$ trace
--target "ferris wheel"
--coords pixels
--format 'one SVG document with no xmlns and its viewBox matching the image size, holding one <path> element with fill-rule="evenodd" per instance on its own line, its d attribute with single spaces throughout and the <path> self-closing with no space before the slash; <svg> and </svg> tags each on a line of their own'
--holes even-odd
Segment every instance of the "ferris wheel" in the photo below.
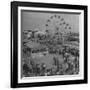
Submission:
<svg viewBox="0 0 90 90">
<path fill-rule="evenodd" d="M 55 15 L 57 14 L 50 16 L 49 19 L 47 19 L 45 26 L 47 31 L 48 30 L 50 32 L 54 32 L 54 33 L 58 31 L 62 33 L 67 33 L 65 32 L 71 31 L 72 28 L 71 28 L 70 24 L 65 21 L 64 18 L 59 15 Z"/>
</svg>

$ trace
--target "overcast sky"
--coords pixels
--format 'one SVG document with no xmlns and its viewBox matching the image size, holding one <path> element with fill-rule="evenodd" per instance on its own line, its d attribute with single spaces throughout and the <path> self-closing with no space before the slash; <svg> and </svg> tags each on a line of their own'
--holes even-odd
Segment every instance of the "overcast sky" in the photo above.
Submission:
<svg viewBox="0 0 90 90">
<path fill-rule="evenodd" d="M 49 27 L 48 25 L 48 28 L 52 33 L 55 28 L 55 25 L 60 27 L 60 30 L 64 28 L 67 32 L 69 30 L 68 27 L 71 27 L 71 31 L 78 32 L 79 32 L 79 14 L 72 14 L 68 13 L 70 14 L 64 13 L 59 12 L 61 13 L 53 13 L 39 12 L 26 11 L 22 11 L 21 16 L 21 22 L 22 30 L 35 30 L 39 29 L 39 30 L 43 31 L 47 29 L 45 25 L 46 25 L 48 19 L 50 19 L 51 22 L 48 23 Z M 61 24 L 63 25 L 59 26 L 60 23 L 62 23 L 65 22 L 67 24 L 69 24 L 67 28 L 68 29 L 65 29 L 65 25 Z M 65 20 L 61 21 L 61 19 L 62 18 Z M 53 16 L 53 17 L 51 20 L 50 17 Z M 58 17 L 58 16 L 60 16 L 59 20 Z M 56 14 L 56 19 L 55 17 Z"/>
</svg>

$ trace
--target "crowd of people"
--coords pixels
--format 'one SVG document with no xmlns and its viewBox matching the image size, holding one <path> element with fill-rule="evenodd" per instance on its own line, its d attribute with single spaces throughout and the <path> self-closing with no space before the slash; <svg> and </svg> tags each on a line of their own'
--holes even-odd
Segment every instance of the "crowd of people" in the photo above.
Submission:
<svg viewBox="0 0 90 90">
<path fill-rule="evenodd" d="M 47 68 L 47 65 L 44 63 L 42 63 L 38 64 L 33 61 L 33 58 L 31 58 L 27 61 L 29 61 L 29 63 L 24 63 L 23 66 L 23 75 L 28 77 L 29 76 L 45 76 L 60 75 L 72 75 L 80 73 L 79 72 L 79 56 L 80 55 L 76 54 L 80 52 L 74 51 L 70 52 L 70 50 L 67 50 L 65 47 L 62 52 L 61 52 L 58 54 L 63 56 L 63 62 L 62 63 L 60 62 L 58 57 L 56 56 L 53 57 L 53 61 L 52 68 Z"/>
</svg>

